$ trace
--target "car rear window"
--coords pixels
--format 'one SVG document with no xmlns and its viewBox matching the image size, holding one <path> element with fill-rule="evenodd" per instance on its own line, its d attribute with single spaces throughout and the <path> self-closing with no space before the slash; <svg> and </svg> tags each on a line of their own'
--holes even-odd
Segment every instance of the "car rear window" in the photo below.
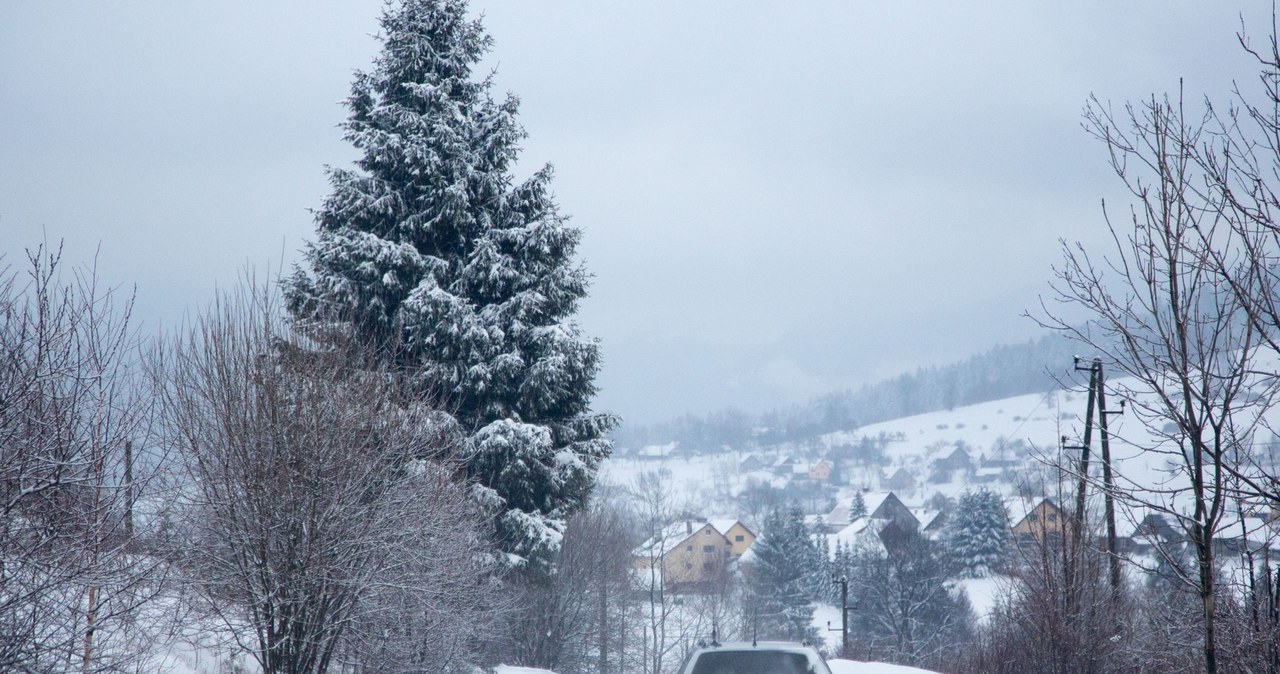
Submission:
<svg viewBox="0 0 1280 674">
<path fill-rule="evenodd" d="M 800 652 L 760 651 L 714 651 L 702 653 L 697 659 L 690 674 L 817 674 L 809 658 Z"/>
</svg>

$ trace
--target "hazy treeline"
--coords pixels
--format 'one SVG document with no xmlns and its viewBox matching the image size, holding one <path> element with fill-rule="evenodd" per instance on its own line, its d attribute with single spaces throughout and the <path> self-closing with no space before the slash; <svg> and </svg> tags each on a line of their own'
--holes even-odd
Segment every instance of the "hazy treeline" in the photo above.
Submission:
<svg viewBox="0 0 1280 674">
<path fill-rule="evenodd" d="M 687 414 L 669 422 L 646 425 L 625 423 L 613 434 L 616 445 L 625 449 L 676 441 L 698 452 L 714 452 L 725 446 L 734 448 L 790 442 L 800 442 L 828 432 L 851 429 L 896 418 L 1031 393 L 1047 391 L 1057 386 L 1071 368 L 1073 355 L 1080 354 L 1081 345 L 1055 332 L 1020 344 L 1000 345 L 955 364 L 925 368 L 850 390 L 828 394 L 799 405 L 753 414 L 732 408 L 703 415 Z"/>
</svg>

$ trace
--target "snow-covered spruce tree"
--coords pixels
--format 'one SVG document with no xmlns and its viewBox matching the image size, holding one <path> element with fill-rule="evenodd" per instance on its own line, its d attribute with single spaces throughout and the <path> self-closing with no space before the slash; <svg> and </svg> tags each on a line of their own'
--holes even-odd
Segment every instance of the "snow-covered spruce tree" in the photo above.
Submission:
<svg viewBox="0 0 1280 674">
<path fill-rule="evenodd" d="M 849 522 L 851 523 L 855 521 L 859 518 L 867 516 L 867 507 L 861 491 L 855 491 L 851 503 L 849 510 Z"/>
<path fill-rule="evenodd" d="M 363 153 L 353 169 L 330 169 L 332 192 L 316 215 L 318 236 L 305 250 L 306 269 L 298 268 L 285 284 L 291 313 L 314 333 L 348 330 L 417 378 L 421 392 L 452 412 L 478 497 L 496 517 L 498 544 L 511 566 L 537 569 L 558 545 L 566 517 L 587 500 L 598 464 L 611 448 L 605 435 L 616 419 L 589 411 L 598 363 L 598 343 L 582 335 L 572 318 L 588 287 L 588 275 L 573 256 L 581 232 L 567 224 L 550 195 L 550 166 L 517 185 L 510 172 L 525 133 L 516 120 L 517 98 L 492 99 L 490 77 L 474 78 L 472 70 L 492 44 L 478 20 L 468 19 L 466 0 L 404 0 L 388 4 L 381 19 L 383 48 L 371 71 L 354 76 L 344 137 Z"/>
<path fill-rule="evenodd" d="M 984 577 L 1002 566 L 1010 535 L 1007 513 L 999 495 L 985 488 L 974 492 L 967 492 L 961 495 L 955 510 L 955 517 L 945 532 L 945 543 L 951 557 L 961 568 L 964 575 L 971 577 Z"/>
<path fill-rule="evenodd" d="M 804 521 L 803 512 L 796 506 L 785 512 L 771 511 L 765 519 L 761 536 L 754 542 L 752 548 L 753 561 L 748 577 L 748 624 L 755 618 L 761 638 L 782 638 L 798 640 L 812 637 L 811 623 L 813 611 L 810 601 L 811 582 L 810 577 L 823 571 L 816 548 Z"/>
<path fill-rule="evenodd" d="M 864 539 L 851 554 L 850 599 L 856 598 L 850 614 L 850 630 L 854 638 L 876 658 L 909 664 L 941 662 L 959 646 L 971 640 L 974 617 L 965 592 L 950 582 L 953 577 L 938 545 L 912 528 L 904 528 L 888 547 L 870 539 Z"/>
</svg>

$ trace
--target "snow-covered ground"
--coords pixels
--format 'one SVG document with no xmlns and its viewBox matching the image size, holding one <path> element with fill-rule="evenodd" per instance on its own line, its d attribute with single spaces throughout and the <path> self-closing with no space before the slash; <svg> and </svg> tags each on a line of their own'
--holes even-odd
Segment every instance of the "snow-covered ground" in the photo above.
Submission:
<svg viewBox="0 0 1280 674">
<path fill-rule="evenodd" d="M 555 674 L 547 670 L 527 667 L 507 665 L 503 664 L 494 668 L 493 674 Z"/>
<path fill-rule="evenodd" d="M 833 674 L 938 674 L 935 672 L 907 666 L 875 662 L 865 662 L 837 659 L 831 659 L 827 662 Z"/>
<path fill-rule="evenodd" d="M 986 621 L 997 601 L 1008 588 L 1010 581 L 1007 577 L 997 575 L 992 577 L 971 579 L 963 579 L 958 582 L 965 592 L 970 602 L 972 608 L 979 621 Z"/>
</svg>

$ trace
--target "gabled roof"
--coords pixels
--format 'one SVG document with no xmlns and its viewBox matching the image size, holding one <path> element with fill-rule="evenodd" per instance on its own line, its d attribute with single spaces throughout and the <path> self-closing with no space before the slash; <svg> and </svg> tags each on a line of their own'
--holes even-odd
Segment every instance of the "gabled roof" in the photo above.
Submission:
<svg viewBox="0 0 1280 674">
<path fill-rule="evenodd" d="M 662 557 L 676 548 L 705 528 L 710 527 L 714 530 L 716 529 L 706 521 L 681 520 L 668 525 L 660 532 L 633 550 L 633 556 L 650 559 Z"/>
<path fill-rule="evenodd" d="M 832 510 L 823 516 L 823 523 L 829 527 L 842 527 L 850 522 L 850 511 L 852 508 L 852 497 L 838 500 Z"/>
<path fill-rule="evenodd" d="M 891 491 L 880 491 L 878 492 L 867 492 L 863 494 L 867 514 L 872 515 L 877 512 L 887 499 L 891 497 L 896 498 Z"/>
<path fill-rule="evenodd" d="M 1047 497 L 1037 497 L 1035 498 L 1013 498 L 1005 500 L 1005 506 L 1011 522 L 1014 527 L 1021 523 L 1043 505 L 1057 514 L 1065 516 L 1061 508 L 1051 499 Z"/>
<path fill-rule="evenodd" d="M 850 511 L 852 507 L 853 497 L 839 499 L 830 512 L 823 516 L 823 524 L 832 527 L 841 527 L 850 521 Z M 866 512 L 868 516 L 876 515 L 885 502 L 891 499 L 902 502 L 892 491 L 877 491 L 875 492 L 863 492 L 863 500 L 866 507 Z"/>
<path fill-rule="evenodd" d="M 914 484 L 915 476 L 904 467 L 900 467 L 894 473 L 887 477 L 881 478 L 881 484 L 902 482 L 903 481 L 909 482 Z"/>
<path fill-rule="evenodd" d="M 738 519 L 720 518 L 707 520 L 693 519 L 683 519 L 670 524 L 657 534 L 633 550 L 633 556 L 647 558 L 661 557 L 674 550 L 708 526 L 721 536 L 726 538 L 729 531 L 736 525 L 741 525 L 751 536 L 756 534 Z"/>
<path fill-rule="evenodd" d="M 835 533 L 827 535 L 828 553 L 833 559 L 837 551 L 837 544 L 841 544 L 846 547 L 856 547 L 862 545 L 882 545 L 878 535 L 879 531 L 884 525 L 883 521 L 872 520 L 862 516 Z"/>
<path fill-rule="evenodd" d="M 927 529 L 942 513 L 942 511 L 925 508 L 909 508 L 910 512 L 915 516 L 919 523 L 920 529 Z"/>
<path fill-rule="evenodd" d="M 749 533 L 753 536 L 756 534 L 738 519 L 725 519 L 711 519 L 707 522 L 721 534 L 727 536 L 730 529 L 736 525 L 740 525 Z"/>
<path fill-rule="evenodd" d="M 644 446 L 635 452 L 636 456 L 653 458 L 670 456 L 679 444 L 676 440 L 662 445 L 657 444 Z"/>
</svg>

